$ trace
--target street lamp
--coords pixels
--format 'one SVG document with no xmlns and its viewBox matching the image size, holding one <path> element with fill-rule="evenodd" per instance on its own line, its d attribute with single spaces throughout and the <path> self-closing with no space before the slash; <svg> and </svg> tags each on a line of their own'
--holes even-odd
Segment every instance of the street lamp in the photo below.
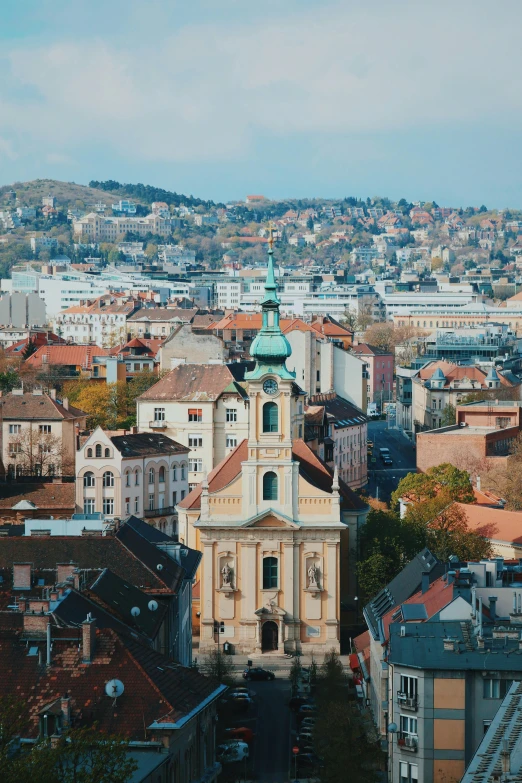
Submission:
<svg viewBox="0 0 522 783">
<path fill-rule="evenodd" d="M 391 751 L 389 755 L 388 774 L 388 780 L 393 783 L 393 736 L 398 732 L 398 727 L 395 722 L 391 722 L 387 728 L 388 733 L 392 735 L 389 745 L 391 747 Z"/>
</svg>

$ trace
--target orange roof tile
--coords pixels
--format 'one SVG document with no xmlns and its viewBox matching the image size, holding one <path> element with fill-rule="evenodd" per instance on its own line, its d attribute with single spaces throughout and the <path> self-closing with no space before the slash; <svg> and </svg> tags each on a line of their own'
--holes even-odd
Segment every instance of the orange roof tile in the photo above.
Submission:
<svg viewBox="0 0 522 783">
<path fill-rule="evenodd" d="M 42 357 L 46 355 L 45 363 L 49 365 L 77 366 L 90 367 L 92 363 L 92 356 L 105 356 L 109 355 L 109 351 L 96 345 L 58 345 L 56 346 L 42 346 L 26 360 L 26 364 L 35 368 L 40 368 L 44 362 Z"/>
<path fill-rule="evenodd" d="M 457 504 L 467 515 L 468 527 L 476 533 L 494 542 L 506 542 L 522 547 L 522 511 L 511 511 L 479 505 Z"/>
</svg>

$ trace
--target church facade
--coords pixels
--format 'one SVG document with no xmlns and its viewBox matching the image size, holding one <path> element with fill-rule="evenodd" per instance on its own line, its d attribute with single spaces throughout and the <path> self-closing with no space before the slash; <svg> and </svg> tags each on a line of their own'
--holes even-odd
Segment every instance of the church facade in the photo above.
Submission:
<svg viewBox="0 0 522 783">
<path fill-rule="evenodd" d="M 364 520 L 367 508 L 319 459 L 304 442 L 304 395 L 285 363 L 292 350 L 279 327 L 279 307 L 270 246 L 268 272 L 262 304 L 263 326 L 250 348 L 256 367 L 245 376 L 251 408 L 248 436 L 178 506 L 180 538 L 203 553 L 200 575 L 200 652 L 228 641 L 237 653 L 284 651 L 321 652 L 340 648 L 341 600 L 353 597 L 355 588 L 353 563 L 357 528 Z"/>
</svg>

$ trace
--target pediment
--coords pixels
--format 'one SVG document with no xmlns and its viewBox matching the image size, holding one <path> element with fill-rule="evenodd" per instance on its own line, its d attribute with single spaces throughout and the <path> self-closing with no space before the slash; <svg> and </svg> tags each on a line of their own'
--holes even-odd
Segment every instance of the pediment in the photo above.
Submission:
<svg viewBox="0 0 522 783">
<path fill-rule="evenodd" d="M 274 513 L 272 510 L 263 513 L 247 523 L 242 527 L 255 528 L 290 528 L 294 529 L 298 527 L 298 525 L 283 517 Z"/>
</svg>

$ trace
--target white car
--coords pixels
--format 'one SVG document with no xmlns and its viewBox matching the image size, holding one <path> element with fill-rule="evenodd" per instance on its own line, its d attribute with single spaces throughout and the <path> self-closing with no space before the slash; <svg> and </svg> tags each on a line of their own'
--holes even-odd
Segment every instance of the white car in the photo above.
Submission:
<svg viewBox="0 0 522 783">
<path fill-rule="evenodd" d="M 241 761 L 249 757 L 249 748 L 247 743 L 242 741 L 231 741 L 220 744 L 217 749 L 217 760 L 221 763 L 229 763 Z"/>
</svg>

